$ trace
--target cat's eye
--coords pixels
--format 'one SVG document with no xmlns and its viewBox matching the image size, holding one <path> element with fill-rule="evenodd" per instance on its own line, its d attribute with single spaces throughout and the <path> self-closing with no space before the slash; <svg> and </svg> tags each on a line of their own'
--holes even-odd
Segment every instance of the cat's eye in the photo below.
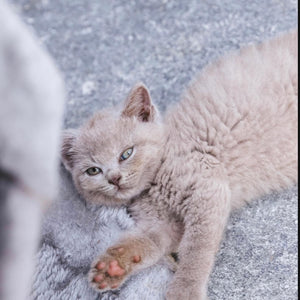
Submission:
<svg viewBox="0 0 300 300">
<path fill-rule="evenodd" d="M 120 159 L 120 161 L 123 161 L 129 158 L 133 152 L 133 147 L 127 149 L 121 154 Z"/>
<path fill-rule="evenodd" d="M 86 173 L 91 176 L 97 175 L 103 172 L 102 171 L 100 168 L 96 167 L 92 167 L 88 169 L 87 168 Z"/>
</svg>

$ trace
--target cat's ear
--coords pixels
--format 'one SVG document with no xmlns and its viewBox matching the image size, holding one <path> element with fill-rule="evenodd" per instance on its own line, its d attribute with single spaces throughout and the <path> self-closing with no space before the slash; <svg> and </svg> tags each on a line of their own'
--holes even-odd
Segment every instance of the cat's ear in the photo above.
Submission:
<svg viewBox="0 0 300 300">
<path fill-rule="evenodd" d="M 150 94 L 148 90 L 144 84 L 138 83 L 133 87 L 128 96 L 125 102 L 125 106 L 121 116 L 131 117 L 135 117 L 139 120 L 143 122 L 151 122 L 155 121 L 158 116 L 158 112 L 153 104 L 151 100 Z"/>
<path fill-rule="evenodd" d="M 61 152 L 61 159 L 65 167 L 68 171 L 71 171 L 74 165 L 74 156 L 76 152 L 75 151 L 74 147 L 76 139 L 78 134 L 77 130 L 72 129 L 68 129 L 68 130 L 63 131 L 62 137 Z"/>
</svg>

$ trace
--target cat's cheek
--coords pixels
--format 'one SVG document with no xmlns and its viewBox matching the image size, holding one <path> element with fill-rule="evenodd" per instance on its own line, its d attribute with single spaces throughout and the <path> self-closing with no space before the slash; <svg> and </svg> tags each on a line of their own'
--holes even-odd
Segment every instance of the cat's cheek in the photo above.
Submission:
<svg viewBox="0 0 300 300">
<path fill-rule="evenodd" d="M 99 178 L 95 178 L 99 176 L 93 176 L 93 177 L 83 174 L 85 175 L 80 176 L 78 179 L 79 184 L 82 190 L 87 191 L 85 192 L 93 191 L 101 189 L 101 186 L 104 184 L 101 184 L 101 179 Z"/>
</svg>

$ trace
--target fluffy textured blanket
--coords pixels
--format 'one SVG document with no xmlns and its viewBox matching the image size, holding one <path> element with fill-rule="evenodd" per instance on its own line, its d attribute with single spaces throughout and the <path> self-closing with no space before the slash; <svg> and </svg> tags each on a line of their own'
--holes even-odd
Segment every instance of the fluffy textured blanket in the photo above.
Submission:
<svg viewBox="0 0 300 300">
<path fill-rule="evenodd" d="M 141 80 L 149 86 L 154 100 L 162 110 L 178 98 L 189 81 L 203 66 L 216 57 L 247 43 L 260 41 L 296 26 L 297 22 L 297 2 L 292 0 L 282 1 L 256 0 L 252 1 L 230 0 L 194 1 L 107 1 L 103 0 L 46 1 L 30 1 L 14 0 L 24 16 L 24 20 L 33 26 L 41 40 L 56 59 L 65 76 L 68 93 L 68 99 L 65 123 L 66 127 L 76 126 L 94 111 L 108 105 L 119 103 L 135 82 Z M 117 293 L 97 294 L 88 287 L 86 276 L 90 262 L 123 234 L 130 226 L 134 226 L 125 209 L 117 210 L 105 207 L 88 206 L 76 193 L 68 175 L 62 168 L 60 193 L 55 204 L 45 217 L 41 247 L 37 257 L 37 269 L 33 286 L 32 298 L 40 300 L 49 299 L 59 300 L 68 299 L 124 299 L 128 300 L 143 299 L 155 300 L 162 299 L 168 282 L 173 276 L 163 262 L 131 278 Z M 234 214 L 230 220 L 209 286 L 210 299 L 286 299 L 297 299 L 297 189 L 293 188 L 288 191 L 267 196 Z"/>
</svg>

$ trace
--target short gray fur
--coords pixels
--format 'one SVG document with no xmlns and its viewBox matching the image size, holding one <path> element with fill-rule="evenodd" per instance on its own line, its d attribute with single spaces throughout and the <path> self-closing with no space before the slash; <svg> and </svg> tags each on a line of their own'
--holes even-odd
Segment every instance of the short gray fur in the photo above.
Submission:
<svg viewBox="0 0 300 300">
<path fill-rule="evenodd" d="M 25 21 L 32 26 L 57 62 L 65 77 L 68 93 L 65 121 L 65 127 L 76 127 L 94 112 L 104 107 L 120 103 L 134 83 L 141 80 L 148 86 L 156 103 L 163 111 L 171 103 L 178 101 L 186 85 L 202 67 L 219 56 L 249 43 L 263 40 L 297 26 L 297 2 L 291 0 L 281 1 L 277 0 L 231 1 L 222 0 L 200 1 L 153 1 L 53 0 L 14 0 Z M 60 194 L 55 205 L 45 218 L 43 239 L 38 257 L 38 268 L 33 289 L 33 299 L 116 299 L 127 300 L 144 299 L 155 300 L 162 299 L 166 284 L 173 274 L 160 264 L 135 276 L 117 293 L 107 293 L 102 296 L 88 288 L 86 276 L 90 262 L 108 246 L 112 244 L 132 222 L 123 210 L 118 211 L 113 209 L 88 206 L 77 195 L 68 175 L 62 169 Z M 209 286 L 210 300 L 225 299 L 238 300 L 243 299 L 288 300 L 297 299 L 297 187 L 287 191 L 266 196 L 237 212 L 231 217 Z"/>
</svg>

